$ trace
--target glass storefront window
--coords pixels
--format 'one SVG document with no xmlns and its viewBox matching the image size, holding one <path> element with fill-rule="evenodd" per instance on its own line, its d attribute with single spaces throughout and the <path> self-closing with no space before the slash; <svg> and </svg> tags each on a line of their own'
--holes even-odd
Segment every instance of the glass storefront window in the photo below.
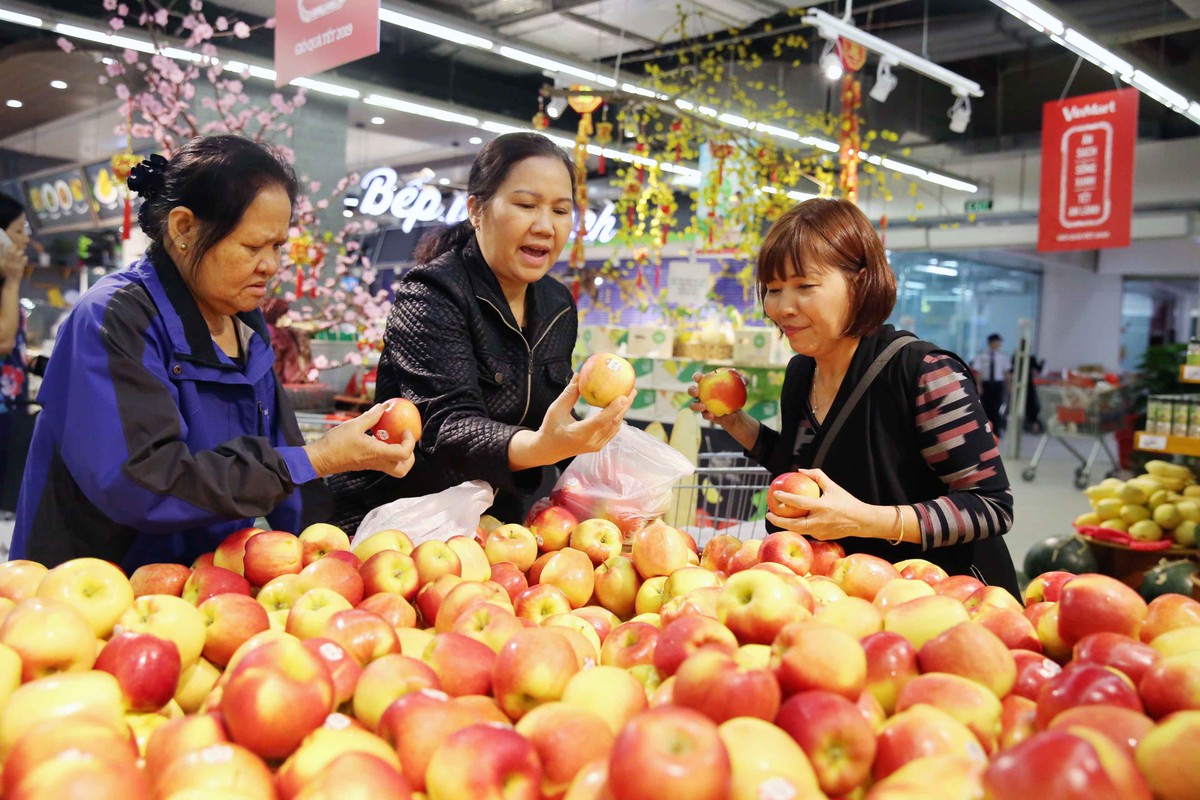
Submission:
<svg viewBox="0 0 1200 800">
<path fill-rule="evenodd" d="M 895 252 L 888 255 L 897 277 L 897 303 L 888 323 L 914 332 L 922 338 L 958 354 L 968 361 L 985 348 L 988 334 L 998 333 L 1004 338 L 1004 350 L 1011 352 L 1016 346 L 1019 319 L 1032 319 L 1036 332 L 1040 298 L 1041 276 L 1032 265 L 1027 270 L 989 263 L 974 257 L 932 252 Z"/>
</svg>

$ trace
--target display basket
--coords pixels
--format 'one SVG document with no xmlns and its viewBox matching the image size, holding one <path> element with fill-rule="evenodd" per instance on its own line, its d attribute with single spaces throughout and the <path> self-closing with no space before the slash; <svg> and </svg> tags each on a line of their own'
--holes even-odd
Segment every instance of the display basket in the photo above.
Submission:
<svg viewBox="0 0 1200 800">
<path fill-rule="evenodd" d="M 1116 578 L 1134 589 L 1140 589 L 1145 573 L 1154 567 L 1165 557 L 1198 560 L 1200 550 L 1175 546 L 1169 539 L 1156 542 L 1137 542 L 1138 547 L 1115 540 L 1110 534 L 1117 534 L 1121 532 L 1089 526 L 1077 526 L 1076 537 L 1085 543 L 1096 560 L 1098 573 Z M 1098 530 L 1107 532 L 1096 536 Z M 1152 549 L 1147 545 L 1159 545 Z"/>
<path fill-rule="evenodd" d="M 765 518 L 767 490 L 771 479 L 769 473 L 739 452 L 701 452 L 699 456 L 699 464 L 692 476 L 675 487 L 671 506 L 664 519 L 692 535 L 701 546 L 716 533 L 727 534 L 743 540 L 766 536 Z"/>
</svg>

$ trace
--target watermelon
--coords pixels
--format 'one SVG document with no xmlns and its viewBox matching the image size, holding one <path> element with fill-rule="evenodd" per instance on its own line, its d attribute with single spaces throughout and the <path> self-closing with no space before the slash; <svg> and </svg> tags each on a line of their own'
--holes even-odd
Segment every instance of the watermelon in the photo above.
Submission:
<svg viewBox="0 0 1200 800">
<path fill-rule="evenodd" d="M 1142 597 L 1148 602 L 1161 595 L 1171 593 L 1192 596 L 1192 587 L 1191 576 L 1200 571 L 1200 566 L 1188 560 L 1170 561 L 1165 560 L 1145 573 L 1140 590 Z"/>
<path fill-rule="evenodd" d="M 1023 564 L 1025 574 L 1032 578 L 1050 571 L 1060 570 L 1078 574 L 1089 573 L 1098 571 L 1097 562 L 1088 545 L 1071 535 L 1050 537 L 1032 546 L 1026 554 Z"/>
</svg>

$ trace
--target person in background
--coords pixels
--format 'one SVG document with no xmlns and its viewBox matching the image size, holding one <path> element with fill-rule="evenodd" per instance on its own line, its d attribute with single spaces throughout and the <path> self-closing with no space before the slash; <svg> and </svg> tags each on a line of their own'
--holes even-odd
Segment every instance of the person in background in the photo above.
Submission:
<svg viewBox="0 0 1200 800">
<path fill-rule="evenodd" d="M 21 282 L 28 265 L 26 249 L 30 241 L 29 227 L 23 205 L 14 198 L 0 194 L 0 323 L 0 501 L 4 511 L 15 511 L 15 486 L 20 477 L 21 454 L 10 451 L 11 447 L 24 447 L 18 440 L 22 421 L 16 418 L 29 413 L 28 369 L 26 354 L 26 317 L 21 305 Z M 16 474 L 8 475 L 10 462 Z M 5 492 L 3 487 L 14 487 Z"/>
<path fill-rule="evenodd" d="M 972 365 L 984 410 L 996 436 L 1003 436 L 1006 425 L 1004 412 L 1009 378 L 1012 370 L 1012 362 L 1009 356 L 1001 351 L 1002 339 L 1000 333 L 991 333 L 987 339 L 987 349 L 977 356 Z"/>
<path fill-rule="evenodd" d="M 468 219 L 422 240 L 414 256 L 418 265 L 400 280 L 385 332 L 376 388 L 377 401 L 404 396 L 416 404 L 424 424 L 413 470 L 403 480 L 379 476 L 338 476 L 330 481 L 336 499 L 335 523 L 352 532 L 370 509 L 399 498 L 429 495 L 470 480 L 484 480 L 498 491 L 490 513 L 505 522 L 521 522 L 544 477 L 543 468 L 579 454 L 598 450 L 616 434 L 634 395 L 618 399 L 598 414 L 576 421 L 571 412 L 580 395 L 570 361 L 577 334 L 577 309 L 568 287 L 548 274 L 568 241 L 575 207 L 575 171 L 564 150 L 542 134 L 523 132 L 500 135 L 481 148 L 468 177 Z"/>
<path fill-rule="evenodd" d="M 847 553 L 864 552 L 895 562 L 912 558 L 928 559 L 952 574 L 971 575 L 1019 595 L 1013 563 L 1002 537 L 1011 528 L 1013 501 L 1009 483 L 967 365 L 955 355 L 884 323 L 896 303 L 895 278 L 877 234 L 864 214 L 847 200 L 811 199 L 788 210 L 770 229 L 759 252 L 756 277 L 765 315 L 777 326 L 797 354 L 788 364 L 781 395 L 781 431 L 775 431 L 741 411 L 715 418 L 698 399 L 691 407 L 726 430 L 774 477 L 796 470 L 816 481 L 822 493 L 817 499 L 778 491 L 775 498 L 809 513 L 799 519 L 767 514 L 770 530 L 789 529 L 819 540 L 838 540 Z"/>
<path fill-rule="evenodd" d="M 11 556 L 52 565 L 86 555 L 113 561 L 129 572 L 150 562 L 191 563 L 230 533 L 265 516 L 272 527 L 297 533 L 310 522 L 326 521 L 331 505 L 318 478 L 346 470 L 374 469 L 401 477 L 412 467 L 412 437 L 388 445 L 367 434 L 383 412 L 380 405 L 305 445 L 289 402 L 273 372 L 274 358 L 260 305 L 279 266 L 298 192 L 294 171 L 275 151 L 236 135 L 193 138 L 168 159 L 154 154 L 132 170 L 128 186 L 142 197 L 138 223 L 152 241 L 147 255 L 126 270 L 106 276 L 84 294 L 62 327 L 38 396 L 42 406 L 21 491 Z"/>
</svg>

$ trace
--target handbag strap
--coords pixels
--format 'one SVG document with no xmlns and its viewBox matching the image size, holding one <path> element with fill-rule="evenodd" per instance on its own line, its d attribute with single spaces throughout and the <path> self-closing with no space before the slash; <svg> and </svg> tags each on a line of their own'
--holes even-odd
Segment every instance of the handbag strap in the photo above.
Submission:
<svg viewBox="0 0 1200 800">
<path fill-rule="evenodd" d="M 907 336 L 894 340 L 870 365 L 856 386 L 825 435 L 810 469 L 820 469 L 835 438 L 863 396 L 877 377 L 899 351 L 909 343 L 917 341 L 917 337 Z"/>
</svg>

